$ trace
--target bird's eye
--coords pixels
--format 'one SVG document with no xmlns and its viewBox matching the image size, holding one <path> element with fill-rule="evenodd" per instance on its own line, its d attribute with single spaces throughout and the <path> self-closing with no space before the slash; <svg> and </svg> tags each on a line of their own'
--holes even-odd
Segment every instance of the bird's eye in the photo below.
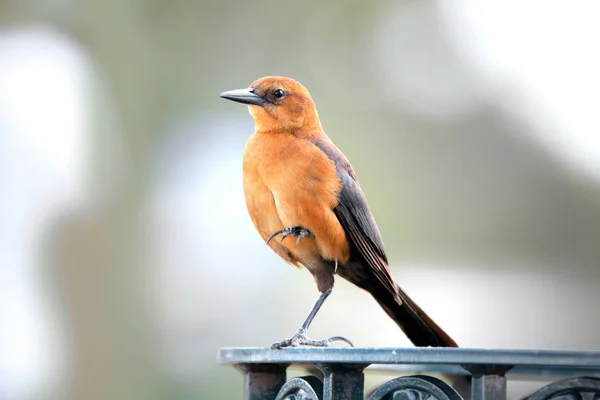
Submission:
<svg viewBox="0 0 600 400">
<path fill-rule="evenodd" d="M 273 96 L 278 99 L 280 99 L 284 97 L 285 95 L 285 91 L 283 89 L 279 88 L 273 91 Z"/>
</svg>

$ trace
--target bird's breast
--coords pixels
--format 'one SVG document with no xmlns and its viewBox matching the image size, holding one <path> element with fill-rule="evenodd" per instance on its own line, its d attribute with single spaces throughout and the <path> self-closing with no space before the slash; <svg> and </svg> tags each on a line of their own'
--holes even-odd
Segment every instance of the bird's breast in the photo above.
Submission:
<svg viewBox="0 0 600 400">
<path fill-rule="evenodd" d="M 334 164 L 312 142 L 284 134 L 258 134 L 253 135 L 247 142 L 244 157 L 244 190 L 247 207 L 256 228 L 264 240 L 268 239 L 273 233 L 285 227 L 301 226 L 313 233 L 311 237 L 301 239 L 297 244 L 295 238 L 290 236 L 277 246 L 279 239 L 273 239 L 270 243 L 276 252 L 278 246 L 282 246 L 289 251 L 291 255 L 305 265 L 316 257 L 332 258 L 341 258 L 344 251 L 345 235 L 332 211 L 336 205 L 341 184 L 337 176 Z M 336 251 L 333 246 L 341 250 Z"/>
</svg>

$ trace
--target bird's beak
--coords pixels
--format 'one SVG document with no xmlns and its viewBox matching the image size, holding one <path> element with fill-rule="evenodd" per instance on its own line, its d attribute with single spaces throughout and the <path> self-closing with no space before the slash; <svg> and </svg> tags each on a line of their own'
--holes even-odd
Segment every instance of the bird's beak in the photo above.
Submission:
<svg viewBox="0 0 600 400">
<path fill-rule="evenodd" d="M 252 91 L 255 89 L 242 89 L 227 91 L 220 94 L 220 97 L 237 102 L 245 104 L 262 106 L 266 100 L 261 97 L 257 95 Z"/>
</svg>

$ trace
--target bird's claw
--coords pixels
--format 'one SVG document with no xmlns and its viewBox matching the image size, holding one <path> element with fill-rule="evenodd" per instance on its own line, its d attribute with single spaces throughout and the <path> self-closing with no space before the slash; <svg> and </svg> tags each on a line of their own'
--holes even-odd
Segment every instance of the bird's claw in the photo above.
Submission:
<svg viewBox="0 0 600 400">
<path fill-rule="evenodd" d="M 313 340 L 307 337 L 305 332 L 302 328 L 293 336 L 280 342 L 274 343 L 270 348 L 276 350 L 288 347 L 308 346 L 319 347 L 327 347 L 333 342 L 338 341 L 342 341 L 347 343 L 352 347 L 354 347 L 353 343 L 348 339 L 340 336 L 334 336 L 327 339 L 317 340 Z"/>
<path fill-rule="evenodd" d="M 301 238 L 305 237 L 309 237 L 312 233 L 310 231 L 300 226 L 294 227 L 287 227 L 272 234 L 266 242 L 267 245 L 274 237 L 282 233 L 281 243 L 287 236 L 291 235 L 297 238 L 295 243 L 298 244 Z"/>
</svg>

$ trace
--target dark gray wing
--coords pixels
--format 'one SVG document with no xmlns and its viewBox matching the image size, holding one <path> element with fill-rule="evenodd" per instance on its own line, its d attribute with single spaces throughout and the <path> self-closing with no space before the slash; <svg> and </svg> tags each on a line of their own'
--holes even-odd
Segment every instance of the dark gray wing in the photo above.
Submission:
<svg viewBox="0 0 600 400">
<path fill-rule="evenodd" d="M 391 277 L 388 267 L 388 261 L 385 252 L 382 239 L 377 226 L 368 206 L 366 199 L 360 188 L 355 174 L 349 162 L 330 140 L 326 139 L 314 140 L 314 144 L 335 164 L 338 177 L 343 185 L 339 195 L 339 202 L 333 210 L 344 230 L 350 243 L 351 255 L 349 266 L 360 268 L 359 275 L 365 277 L 365 275 L 374 277 L 392 294 L 397 296 L 396 285 Z M 361 286 L 358 282 L 352 282 Z M 346 278 L 353 281 L 350 277 Z"/>
</svg>

